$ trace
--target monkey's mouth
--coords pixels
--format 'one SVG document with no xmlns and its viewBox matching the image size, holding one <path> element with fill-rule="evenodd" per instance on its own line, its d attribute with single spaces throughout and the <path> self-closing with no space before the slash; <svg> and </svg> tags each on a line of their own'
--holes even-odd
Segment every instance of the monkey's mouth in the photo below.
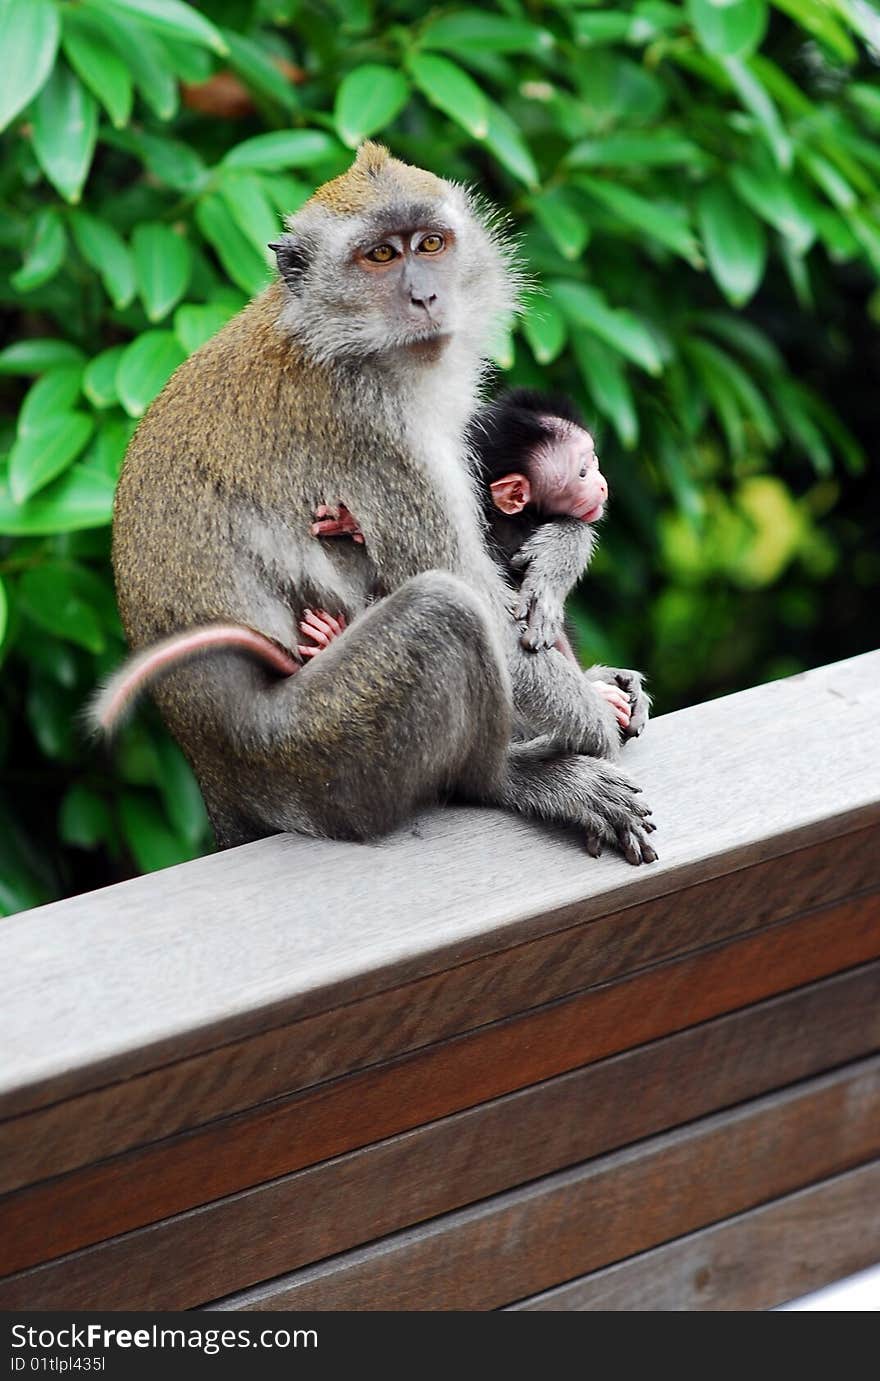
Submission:
<svg viewBox="0 0 880 1381">
<path fill-rule="evenodd" d="M 437 329 L 425 331 L 410 336 L 405 343 L 407 349 L 417 354 L 434 355 L 439 354 L 447 346 L 451 339 L 451 334 Z"/>
<path fill-rule="evenodd" d="M 603 501 L 585 513 L 579 514 L 580 520 L 585 523 L 592 523 L 600 519 L 603 515 L 605 506 Z"/>
</svg>

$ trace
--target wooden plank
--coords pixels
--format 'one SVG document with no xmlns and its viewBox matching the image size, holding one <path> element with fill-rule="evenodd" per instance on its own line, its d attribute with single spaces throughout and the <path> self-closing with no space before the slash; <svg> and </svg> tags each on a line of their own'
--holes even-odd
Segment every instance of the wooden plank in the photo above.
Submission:
<svg viewBox="0 0 880 1381">
<path fill-rule="evenodd" d="M 873 958 L 880 957 L 880 904 L 875 894 L 812 914 L 584 993 L 287 1100 L 276 1101 L 244 1114 L 19 1192 L 0 1200 L 0 1273 L 6 1273 L 194 1207 L 525 1086 Z"/>
<path fill-rule="evenodd" d="M 861 1270 L 880 1260 L 880 1161 L 875 1161 L 761 1207 L 508 1307 L 508 1311 L 606 1311 L 763 1311 Z"/>
<path fill-rule="evenodd" d="M 877 822 L 880 817 L 880 654 L 874 653 L 661 718 L 644 741 L 627 749 L 626 764 L 642 783 L 657 812 L 661 863 L 631 871 L 616 857 L 588 860 L 577 839 L 486 810 L 436 811 L 389 841 L 370 847 L 284 836 L 7 919 L 0 932 L 0 964 L 5 976 L 0 1045 L 8 1054 L 0 1085 L 7 1114 L 25 1111 L 331 1008 L 558 929 L 559 910 L 578 904 L 586 920 Z"/>
<path fill-rule="evenodd" d="M 657 1132 L 863 1054 L 880 1042 L 880 964 L 875 964 L 687 1031 L 284 1178 L 0 1282 L 0 1307 L 13 1307 L 20 1301 L 44 1308 L 104 1307 L 184 1308 L 437 1215 Z M 40 1218 L 35 1229 L 50 1234 L 55 1226 Z M 20 1222 L 5 1233 L 22 1231 Z"/>
<path fill-rule="evenodd" d="M 219 1310 L 377 1310 L 388 1311 L 493 1309 L 753 1207 L 877 1157 L 880 1147 L 880 1056 L 717 1115 L 394 1236 L 215 1303 Z"/>
<path fill-rule="evenodd" d="M 362 1068 L 641 969 L 659 961 L 768 926 L 774 922 L 880 884 L 880 827 L 871 827 L 586 923 L 576 924 L 578 908 L 571 908 L 568 928 L 322 1014 L 217 1049 L 0 1124 L 0 1194 Z"/>
</svg>

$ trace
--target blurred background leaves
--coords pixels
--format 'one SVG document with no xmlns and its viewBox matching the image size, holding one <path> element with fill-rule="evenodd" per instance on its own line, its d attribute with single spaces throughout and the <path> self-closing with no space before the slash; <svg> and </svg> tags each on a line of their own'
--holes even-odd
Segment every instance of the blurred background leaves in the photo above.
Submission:
<svg viewBox="0 0 880 1381">
<path fill-rule="evenodd" d="M 90 689 L 125 653 L 108 567 L 112 489 L 133 427 L 172 371 L 269 280 L 268 242 L 318 183 L 344 169 L 360 138 L 380 135 L 399 156 L 478 186 L 509 212 L 535 283 L 515 333 L 498 345 L 498 379 L 573 393 L 596 433 L 614 501 L 597 558 L 570 611 L 583 658 L 645 667 L 661 711 L 857 652 L 876 643 L 880 542 L 875 449 L 880 263 L 880 17 L 869 0 L 624 0 L 612 7 L 583 0 L 495 0 L 478 8 L 397 0 L 1 0 L 0 290 L 6 314 L 0 360 L 0 760 L 0 911 L 10 912 L 87 886 L 187 859 L 210 847 L 204 812 L 186 763 L 146 706 L 109 752 L 86 741 L 79 716 Z"/>
</svg>

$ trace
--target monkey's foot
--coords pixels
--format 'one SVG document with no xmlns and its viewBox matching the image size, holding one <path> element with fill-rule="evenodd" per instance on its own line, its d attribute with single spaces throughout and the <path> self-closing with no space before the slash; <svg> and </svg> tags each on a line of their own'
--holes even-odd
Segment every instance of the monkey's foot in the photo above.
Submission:
<svg viewBox="0 0 880 1381">
<path fill-rule="evenodd" d="M 356 520 L 343 503 L 336 506 L 321 505 L 315 509 L 314 521 L 310 529 L 312 535 L 318 537 L 351 537 L 356 544 L 365 544 L 365 539 Z"/>
<path fill-rule="evenodd" d="M 346 620 L 341 614 L 337 619 L 322 610 L 305 609 L 303 618 L 299 624 L 299 629 L 304 636 L 311 639 L 314 645 L 300 645 L 296 649 L 303 658 L 310 659 L 326 648 L 332 640 L 340 635 L 346 627 Z"/>
<path fill-rule="evenodd" d="M 600 696 L 608 702 L 614 710 L 620 727 L 624 729 L 629 728 L 632 711 L 630 697 L 621 687 L 599 680 L 590 683 Z"/>
</svg>

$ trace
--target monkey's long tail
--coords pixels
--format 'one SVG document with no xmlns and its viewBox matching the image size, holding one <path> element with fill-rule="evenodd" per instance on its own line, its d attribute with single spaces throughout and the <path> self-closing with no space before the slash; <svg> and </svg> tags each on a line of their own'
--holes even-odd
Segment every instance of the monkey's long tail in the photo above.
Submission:
<svg viewBox="0 0 880 1381">
<path fill-rule="evenodd" d="M 108 734 L 115 729 L 136 698 L 158 675 L 196 655 L 215 649 L 245 651 L 282 676 L 288 676 L 300 669 L 300 663 L 265 635 L 245 626 L 216 624 L 200 627 L 170 636 L 129 658 L 96 694 L 87 708 L 87 719 L 93 730 Z"/>
</svg>

